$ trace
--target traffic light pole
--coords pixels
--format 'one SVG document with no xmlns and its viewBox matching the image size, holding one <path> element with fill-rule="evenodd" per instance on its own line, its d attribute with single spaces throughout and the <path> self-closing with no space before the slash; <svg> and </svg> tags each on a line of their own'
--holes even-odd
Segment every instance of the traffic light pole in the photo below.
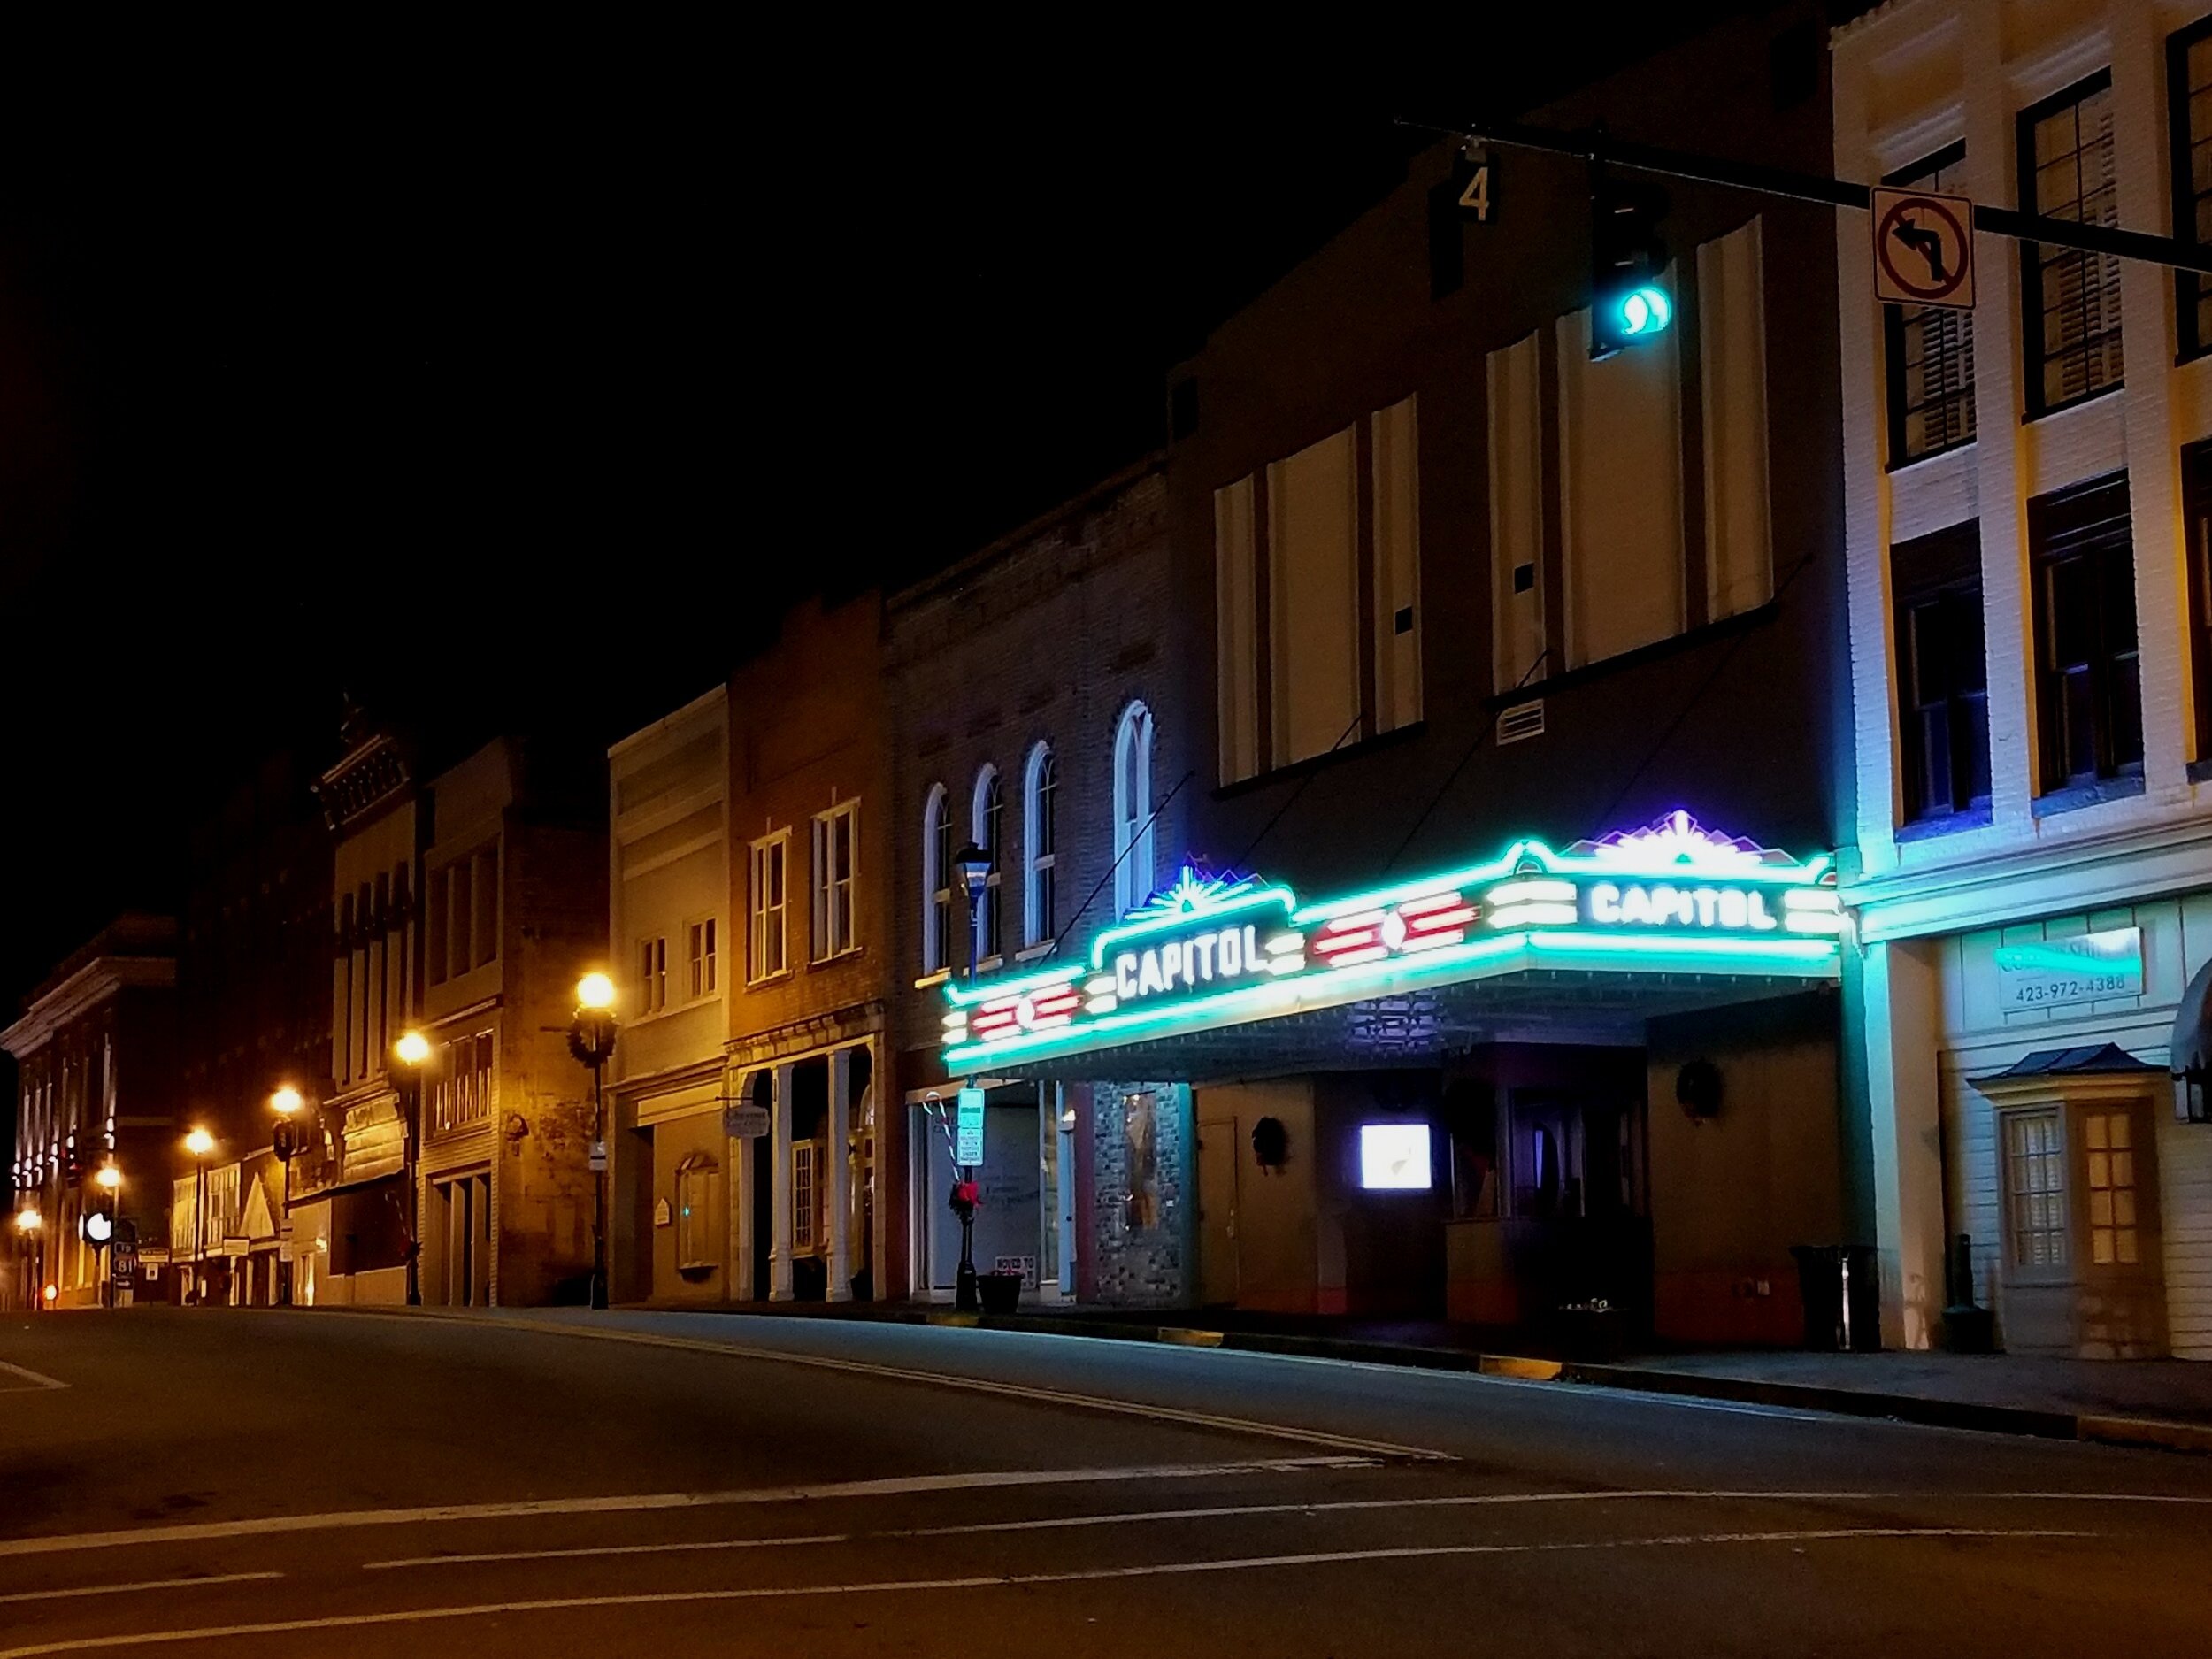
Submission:
<svg viewBox="0 0 2212 1659">
<path fill-rule="evenodd" d="M 1619 139 L 1598 127 L 1569 132 L 1510 121 L 1440 126 L 1429 123 L 1401 122 L 1408 126 L 1486 143 L 1562 156 L 1620 169 L 1709 183 L 1766 196 L 1866 211 L 1870 206 L 1870 187 L 1851 181 Z M 1977 203 L 1972 207 L 1973 228 L 1990 234 L 2212 275 L 2212 246 L 2171 237 L 2066 220 Z"/>
</svg>

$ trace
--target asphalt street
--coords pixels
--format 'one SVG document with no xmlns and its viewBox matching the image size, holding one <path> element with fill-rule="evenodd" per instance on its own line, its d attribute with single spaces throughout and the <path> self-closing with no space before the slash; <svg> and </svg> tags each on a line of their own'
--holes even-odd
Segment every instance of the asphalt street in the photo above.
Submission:
<svg viewBox="0 0 2212 1659">
<path fill-rule="evenodd" d="M 752 1317 L 566 1313 L 508 1317 L 150 1309 L 13 1319 L 0 1326 L 0 1656 L 151 1650 L 184 1655 L 941 1654 L 1468 1655 L 2201 1655 L 2212 1624 L 2212 1460 L 1563 1386 L 1285 1357 L 992 1332 Z"/>
</svg>

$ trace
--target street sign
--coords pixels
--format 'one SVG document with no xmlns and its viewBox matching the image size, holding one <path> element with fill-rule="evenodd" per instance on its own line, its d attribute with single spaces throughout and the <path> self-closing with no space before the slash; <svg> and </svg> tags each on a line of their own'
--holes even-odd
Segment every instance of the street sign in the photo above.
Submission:
<svg viewBox="0 0 2212 1659">
<path fill-rule="evenodd" d="M 959 1091 L 956 1110 L 954 1162 L 958 1166 L 972 1169 L 980 1166 L 984 1160 L 984 1092 L 981 1088 L 964 1087 Z"/>
<path fill-rule="evenodd" d="M 111 1277 L 118 1282 L 126 1281 L 134 1277 L 137 1267 L 137 1258 L 135 1248 L 119 1242 L 111 1249 Z"/>
<path fill-rule="evenodd" d="M 725 1137 L 734 1139 L 754 1139 L 765 1137 L 770 1132 L 770 1113 L 766 1108 L 755 1105 L 726 1106 L 722 1116 Z"/>
<path fill-rule="evenodd" d="M 1970 310 L 1976 303 L 1973 258 L 1973 205 L 1970 198 L 1924 191 L 1876 188 L 1871 192 L 1870 208 L 1877 298 L 1882 302 Z"/>
<path fill-rule="evenodd" d="M 589 1144 L 589 1170 L 594 1172 L 604 1172 L 608 1167 L 608 1153 L 606 1142 L 602 1140 L 595 1140 Z"/>
</svg>

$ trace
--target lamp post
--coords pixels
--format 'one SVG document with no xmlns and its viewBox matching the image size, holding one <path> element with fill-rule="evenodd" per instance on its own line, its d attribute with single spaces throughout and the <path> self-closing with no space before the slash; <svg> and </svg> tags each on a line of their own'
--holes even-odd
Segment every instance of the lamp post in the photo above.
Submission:
<svg viewBox="0 0 2212 1659">
<path fill-rule="evenodd" d="M 206 1202 L 205 1159 L 216 1144 L 212 1136 L 202 1126 L 195 1126 L 185 1139 L 184 1147 L 196 1159 L 196 1203 L 194 1236 L 195 1300 L 204 1306 L 205 1296 L 204 1249 L 204 1231 Z"/>
<path fill-rule="evenodd" d="M 572 1055 L 591 1071 L 593 1084 L 593 1136 L 588 1156 L 594 1187 L 594 1250 L 589 1305 L 597 1310 L 609 1306 L 605 1223 L 608 1155 L 603 1085 L 603 1067 L 614 1050 L 618 1025 L 612 1010 L 616 989 L 607 974 L 595 972 L 585 974 L 577 985 L 577 1003 L 568 1036 Z"/>
<path fill-rule="evenodd" d="M 34 1309 L 43 1307 L 39 1292 L 43 1283 L 42 1259 L 42 1214 L 35 1208 L 26 1208 L 16 1212 L 14 1224 L 30 1252 L 32 1272 L 27 1294 Z"/>
<path fill-rule="evenodd" d="M 299 1090 L 288 1084 L 280 1085 L 271 1095 L 270 1105 L 277 1118 L 272 1133 L 272 1152 L 278 1157 L 282 1170 L 282 1208 L 281 1244 L 280 1248 L 278 1300 L 281 1305 L 291 1306 L 292 1299 L 291 1192 L 290 1164 L 299 1148 L 296 1120 L 304 1103 Z"/>
<path fill-rule="evenodd" d="M 972 1240 L 977 1171 L 966 1165 L 956 1166 L 957 1181 L 950 1202 L 961 1224 L 961 1255 L 956 1279 L 956 1310 L 972 1313 L 979 1310 Z M 969 954 L 968 979 L 972 986 L 978 975 L 980 904 L 995 863 L 993 855 L 972 841 L 956 854 L 951 863 L 966 892 Z"/>
<path fill-rule="evenodd" d="M 419 1133 L 423 1070 L 431 1056 L 431 1044 L 419 1030 L 405 1030 L 394 1044 L 395 1078 L 400 1103 L 405 1227 L 406 1305 L 420 1306 L 419 1218 L 415 1170 Z"/>
<path fill-rule="evenodd" d="M 106 1236 L 100 1242 L 100 1300 L 103 1306 L 111 1308 L 114 1304 L 112 1263 L 119 1211 L 119 1190 L 124 1181 L 119 1166 L 111 1156 L 95 1173 L 95 1182 L 105 1195 Z"/>
</svg>

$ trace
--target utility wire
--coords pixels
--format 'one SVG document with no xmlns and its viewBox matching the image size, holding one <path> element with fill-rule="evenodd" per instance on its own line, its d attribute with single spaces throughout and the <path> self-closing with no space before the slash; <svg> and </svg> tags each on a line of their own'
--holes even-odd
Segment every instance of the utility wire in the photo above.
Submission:
<svg viewBox="0 0 2212 1659">
<path fill-rule="evenodd" d="M 1238 872 L 1248 872 L 1250 857 L 1276 826 L 1295 803 L 1317 771 L 1318 767 L 1302 777 L 1282 803 L 1230 867 Z M 1351 721 L 1324 755 L 1335 753 L 1361 723 L 1366 712 L 1363 710 L 1354 715 Z"/>
<path fill-rule="evenodd" d="M 1166 807 L 1195 774 L 1195 768 L 1187 770 L 1149 815 L 1141 827 L 1112 862 L 1078 909 L 1064 924 L 1057 928 L 1048 956 L 1056 954 L 1061 941 L 1071 933 L 1076 924 L 1114 876 L 1128 856 L 1150 830 Z"/>
<path fill-rule="evenodd" d="M 1479 729 L 1475 738 L 1424 809 L 1385 865 L 1385 873 L 1394 869 L 1434 811 L 1441 803 L 1475 756 L 1494 734 L 1498 722 L 1507 710 L 1502 707 L 1488 725 Z M 1548 657 L 1548 648 L 1542 649 L 1507 695 L 1521 690 Z"/>
</svg>

